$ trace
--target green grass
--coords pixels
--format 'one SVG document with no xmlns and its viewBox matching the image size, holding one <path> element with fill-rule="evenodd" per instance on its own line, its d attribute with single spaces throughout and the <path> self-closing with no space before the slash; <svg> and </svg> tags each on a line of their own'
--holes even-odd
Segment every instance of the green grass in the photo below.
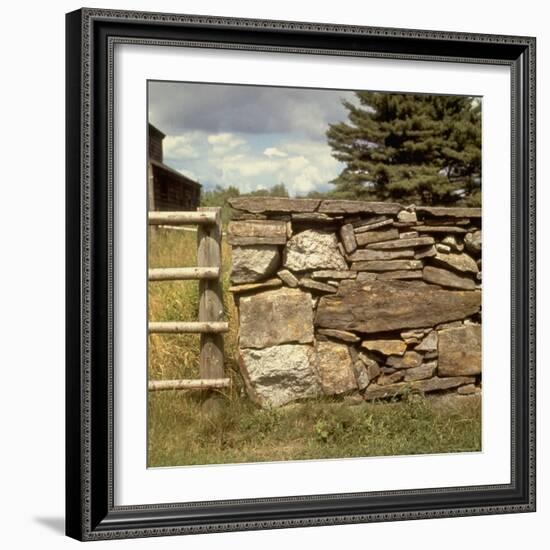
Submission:
<svg viewBox="0 0 550 550">
<path fill-rule="evenodd" d="M 229 247 L 224 243 L 222 251 L 224 262 L 223 280 L 226 317 L 230 324 L 230 331 L 224 337 L 227 376 L 232 378 L 232 388 L 222 392 L 214 410 L 206 414 L 198 392 L 169 391 L 148 393 L 148 466 L 161 466 L 249 462 L 475 451 L 481 448 L 481 402 L 477 397 L 439 398 L 412 396 L 398 401 L 352 405 L 344 400 L 327 397 L 293 404 L 279 409 L 261 410 L 247 399 L 235 359 L 236 340 L 236 310 L 228 288 Z M 198 335 L 150 335 L 149 340 L 149 375 L 151 379 L 199 378 L 198 365 L 199 339 Z M 198 288 L 195 282 L 161 283 L 149 284 L 149 319 L 154 320 L 196 320 L 198 312 Z M 188 266 L 196 265 L 196 234 L 191 232 L 151 229 L 149 244 L 149 267 Z"/>
<path fill-rule="evenodd" d="M 280 409 L 260 410 L 244 399 L 227 400 L 221 403 L 217 414 L 204 414 L 198 400 L 170 392 L 159 392 L 150 397 L 149 466 L 158 466 L 271 461 L 372 456 L 402 455 L 475 451 L 480 449 L 480 399 L 467 398 L 454 405 L 443 407 L 431 398 L 408 399 L 389 403 L 366 403 L 351 405 L 325 398 L 291 405 Z"/>
</svg>

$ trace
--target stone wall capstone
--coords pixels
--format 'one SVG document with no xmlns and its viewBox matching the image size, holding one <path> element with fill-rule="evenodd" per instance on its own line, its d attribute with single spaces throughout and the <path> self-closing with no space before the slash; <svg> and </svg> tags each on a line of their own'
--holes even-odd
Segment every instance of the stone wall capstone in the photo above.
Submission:
<svg viewBox="0 0 550 550">
<path fill-rule="evenodd" d="M 338 200 L 241 197 L 228 200 L 233 212 L 226 235 L 232 249 L 231 290 L 238 309 L 239 329 L 238 362 L 250 397 L 262 407 L 278 407 L 297 400 L 326 395 L 359 395 L 366 400 L 390 398 L 412 392 L 455 391 L 462 396 L 481 392 L 481 208 L 408 206 L 390 203 Z"/>
</svg>

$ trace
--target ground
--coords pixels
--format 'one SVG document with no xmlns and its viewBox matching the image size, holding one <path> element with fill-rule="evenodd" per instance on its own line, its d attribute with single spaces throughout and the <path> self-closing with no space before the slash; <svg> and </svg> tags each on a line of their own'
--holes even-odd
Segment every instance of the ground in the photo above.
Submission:
<svg viewBox="0 0 550 550">
<path fill-rule="evenodd" d="M 225 312 L 231 329 L 224 337 L 227 375 L 233 380 L 231 389 L 220 392 L 216 405 L 207 413 L 197 392 L 171 391 L 149 392 L 148 413 L 148 463 L 149 467 L 200 464 L 267 461 L 476 451 L 481 449 L 481 404 L 478 396 L 433 397 L 425 398 L 414 396 L 388 403 L 350 403 L 347 399 L 322 398 L 271 410 L 261 410 L 248 400 L 235 360 L 236 338 L 236 311 L 229 291 L 228 270 L 231 248 L 224 242 L 222 251 Z M 149 379 L 198 378 L 199 335 L 150 335 L 149 340 Z M 156 282 L 149 285 L 149 320 L 197 321 L 198 301 L 198 283 L 187 282 Z M 151 228 L 149 236 L 149 267 L 179 267 L 196 265 L 196 232 Z"/>
</svg>

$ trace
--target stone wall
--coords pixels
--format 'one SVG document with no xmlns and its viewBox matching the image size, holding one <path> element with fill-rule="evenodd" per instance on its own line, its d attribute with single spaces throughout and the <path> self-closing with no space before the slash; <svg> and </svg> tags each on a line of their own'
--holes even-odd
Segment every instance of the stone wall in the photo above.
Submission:
<svg viewBox="0 0 550 550">
<path fill-rule="evenodd" d="M 226 236 L 232 248 L 231 289 L 238 308 L 239 335 L 238 360 L 250 397 L 261 406 L 272 407 L 320 395 L 359 395 L 366 399 L 384 399 L 412 391 L 425 392 L 455 391 L 461 394 L 480 393 L 481 384 L 481 209 L 402 206 L 398 204 L 336 200 L 242 197 L 229 200 L 233 213 Z"/>
</svg>

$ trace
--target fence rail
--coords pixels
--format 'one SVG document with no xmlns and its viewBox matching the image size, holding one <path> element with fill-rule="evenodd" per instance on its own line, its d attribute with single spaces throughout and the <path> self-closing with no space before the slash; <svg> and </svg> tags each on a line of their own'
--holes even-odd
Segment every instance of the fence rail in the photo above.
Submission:
<svg viewBox="0 0 550 550">
<path fill-rule="evenodd" d="M 148 327 L 149 333 L 166 334 L 197 333 L 202 334 L 211 333 L 215 334 L 227 332 L 228 330 L 228 322 L 202 322 L 149 322 Z"/>
<path fill-rule="evenodd" d="M 220 269 L 217 267 L 187 267 L 183 268 L 155 268 L 149 269 L 149 281 L 166 281 L 189 280 L 212 279 L 219 279 L 220 275 Z"/>
<path fill-rule="evenodd" d="M 200 209 L 196 211 L 182 212 L 150 212 L 148 216 L 148 221 L 149 225 L 217 225 L 219 216 L 215 211 L 207 211 Z"/>
<path fill-rule="evenodd" d="M 148 274 L 149 281 L 199 280 L 199 320 L 192 322 L 174 321 L 149 321 L 148 326 L 149 334 L 171 334 L 194 333 L 200 334 L 200 380 L 153 380 L 148 383 L 149 391 L 168 390 L 208 390 L 230 386 L 230 378 L 224 377 L 224 368 L 223 333 L 228 331 L 228 323 L 224 321 L 222 290 L 220 282 L 221 270 L 221 209 L 217 207 L 203 207 L 194 212 L 150 212 L 148 216 L 148 225 L 197 225 L 197 267 L 156 268 L 149 269 Z"/>
<path fill-rule="evenodd" d="M 220 379 L 203 379 L 195 380 L 197 379 L 164 380 L 150 381 L 147 388 L 151 391 L 179 390 L 202 389 L 208 389 L 225 388 L 230 386 L 231 382 L 230 378 L 224 378 Z"/>
</svg>

